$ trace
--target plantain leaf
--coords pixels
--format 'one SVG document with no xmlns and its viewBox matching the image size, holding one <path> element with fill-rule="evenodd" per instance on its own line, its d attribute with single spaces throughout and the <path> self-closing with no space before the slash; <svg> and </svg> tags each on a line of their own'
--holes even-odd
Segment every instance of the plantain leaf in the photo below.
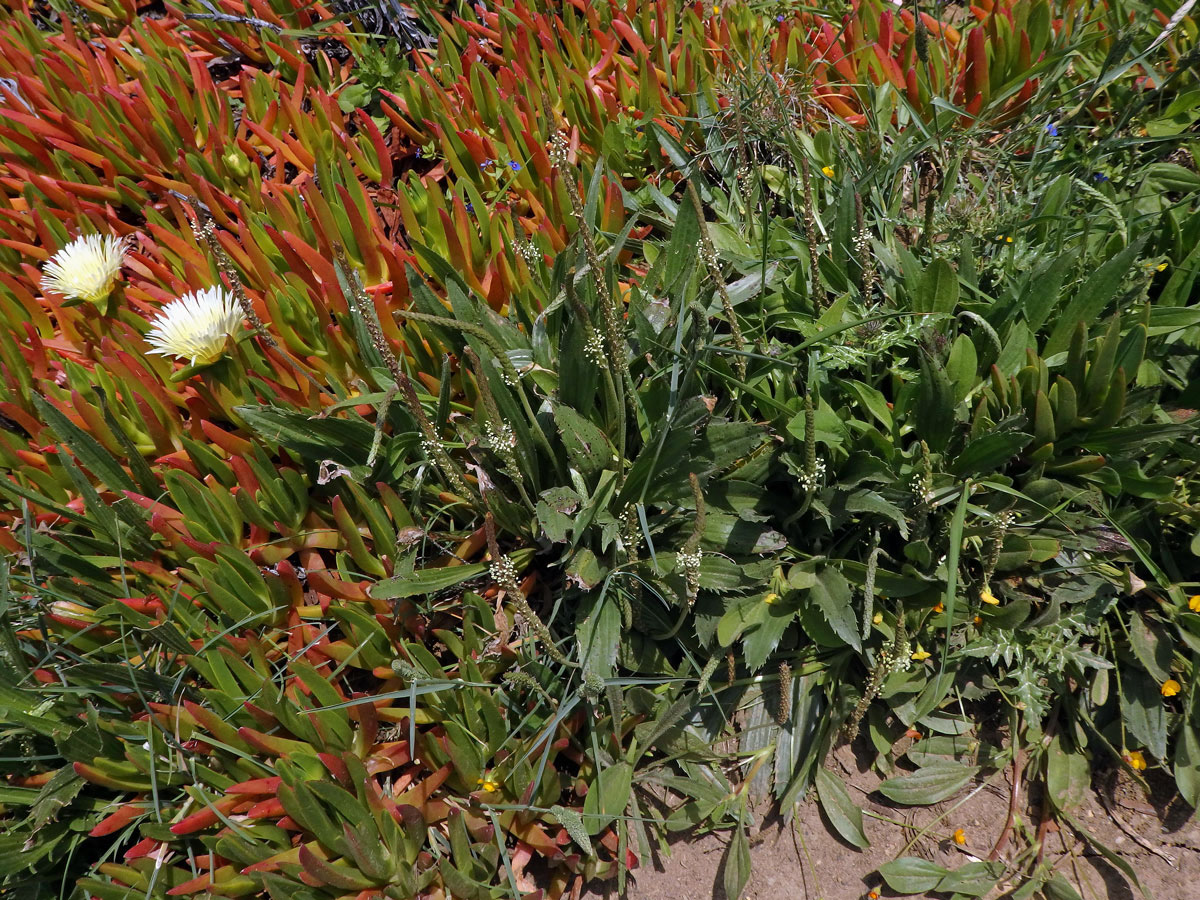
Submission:
<svg viewBox="0 0 1200 900">
<path fill-rule="evenodd" d="M 863 829 L 862 811 L 852 800 L 844 782 L 830 774 L 828 770 L 822 768 L 817 771 L 815 780 L 818 797 L 823 812 L 833 827 L 847 842 L 861 849 L 869 848 L 869 842 Z"/>
<path fill-rule="evenodd" d="M 488 570 L 487 564 L 466 564 L 468 565 L 435 567 L 420 570 L 380 581 L 369 588 L 370 595 L 377 599 L 388 600 L 434 593 L 454 586 L 482 575 Z"/>
<path fill-rule="evenodd" d="M 890 889 L 900 894 L 920 894 L 933 890 L 948 873 L 947 869 L 929 860 L 915 857 L 903 857 L 881 866 L 879 872 Z"/>
<path fill-rule="evenodd" d="M 920 806 L 933 804 L 952 796 L 968 784 L 979 771 L 978 767 L 967 766 L 953 761 L 933 762 L 913 773 L 890 778 L 879 785 L 877 790 L 890 800 L 908 806 Z"/>
<path fill-rule="evenodd" d="M 279 444 L 312 463 L 331 460 L 350 466 L 366 464 L 374 437 L 374 428 L 363 419 L 317 418 L 302 413 L 267 405 L 234 407 L 236 411 L 255 432 L 265 439 Z"/>
<path fill-rule="evenodd" d="M 751 863 L 748 837 L 744 828 L 740 825 L 735 831 L 725 854 L 723 884 L 725 895 L 729 900 L 741 900 L 742 894 L 751 872 Z"/>
</svg>

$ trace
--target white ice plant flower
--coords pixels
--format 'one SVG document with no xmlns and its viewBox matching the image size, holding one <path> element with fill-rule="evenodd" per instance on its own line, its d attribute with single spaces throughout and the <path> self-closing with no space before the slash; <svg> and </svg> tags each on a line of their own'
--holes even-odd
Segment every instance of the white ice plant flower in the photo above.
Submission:
<svg viewBox="0 0 1200 900">
<path fill-rule="evenodd" d="M 152 327 L 145 339 L 155 348 L 150 353 L 185 358 L 193 365 L 214 363 L 223 353 L 228 338 L 236 333 L 244 318 L 235 297 L 222 286 L 215 286 L 187 294 L 166 305 L 151 323 Z"/>
<path fill-rule="evenodd" d="M 106 235 L 91 234 L 79 237 L 67 244 L 51 257 L 43 269 L 42 287 L 70 299 L 99 303 L 108 297 L 114 287 L 129 248 L 129 239 Z"/>
</svg>

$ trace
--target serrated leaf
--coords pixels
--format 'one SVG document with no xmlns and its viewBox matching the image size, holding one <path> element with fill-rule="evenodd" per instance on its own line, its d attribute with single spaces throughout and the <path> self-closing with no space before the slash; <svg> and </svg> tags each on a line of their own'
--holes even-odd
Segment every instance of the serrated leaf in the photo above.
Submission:
<svg viewBox="0 0 1200 900">
<path fill-rule="evenodd" d="M 848 512 L 865 513 L 874 513 L 890 520 L 897 526 L 902 538 L 907 539 L 909 532 L 907 520 L 903 512 L 896 506 L 875 491 L 861 489 L 853 492 L 845 501 L 845 507 Z"/>
<path fill-rule="evenodd" d="M 818 574 L 816 582 L 810 590 L 809 597 L 820 611 L 836 635 L 856 650 L 862 650 L 849 582 L 833 567 L 826 567 Z"/>
<path fill-rule="evenodd" d="M 738 599 L 731 603 L 719 620 L 716 630 L 718 644 L 722 647 L 729 647 L 744 632 L 758 625 L 765 620 L 770 606 L 764 602 L 763 596 L 756 595 Z"/>
<path fill-rule="evenodd" d="M 761 622 L 743 635 L 743 655 L 746 666 L 752 671 L 758 671 L 778 645 L 786 630 L 795 617 L 797 607 L 795 603 L 781 600 L 771 604 L 762 603 L 766 610 Z"/>
</svg>

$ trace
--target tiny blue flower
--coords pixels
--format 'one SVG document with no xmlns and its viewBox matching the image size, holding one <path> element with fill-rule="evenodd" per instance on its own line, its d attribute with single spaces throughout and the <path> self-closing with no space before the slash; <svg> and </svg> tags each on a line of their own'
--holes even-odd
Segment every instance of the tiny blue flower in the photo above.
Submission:
<svg viewBox="0 0 1200 900">
<path fill-rule="evenodd" d="M 418 147 L 415 152 L 415 156 L 419 159 L 423 157 L 423 153 L 422 148 Z"/>
<path fill-rule="evenodd" d="M 1093 180 L 1097 182 L 1105 182 L 1109 180 L 1107 175 L 1098 172 L 1093 174 Z"/>
<path fill-rule="evenodd" d="M 473 213 L 474 211 L 473 204 L 469 201 L 465 203 L 465 208 L 468 213 Z"/>
<path fill-rule="evenodd" d="M 519 172 L 523 169 L 520 163 L 513 161 L 509 165 L 513 172 Z"/>
<path fill-rule="evenodd" d="M 493 165 L 494 161 L 490 159 L 488 159 L 481 163 L 480 164 L 480 169 L 488 169 Z"/>
<path fill-rule="evenodd" d="M 781 23 L 785 20 L 785 16 L 782 14 L 777 14 L 776 19 L 777 23 Z"/>
<path fill-rule="evenodd" d="M 1058 137 L 1058 131 L 1056 125 L 1053 123 L 1048 123 L 1045 127 L 1046 132 L 1053 137 Z"/>
</svg>

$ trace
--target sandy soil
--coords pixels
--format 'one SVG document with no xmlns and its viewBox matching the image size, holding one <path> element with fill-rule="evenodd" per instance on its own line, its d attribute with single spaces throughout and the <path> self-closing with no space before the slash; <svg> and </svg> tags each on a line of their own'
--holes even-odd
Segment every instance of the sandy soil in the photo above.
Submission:
<svg viewBox="0 0 1200 900">
<path fill-rule="evenodd" d="M 890 896 L 875 870 L 899 855 L 921 856 L 951 868 L 988 856 L 1007 821 L 1011 790 L 1007 772 L 997 773 L 947 801 L 923 809 L 897 808 L 873 790 L 880 780 L 874 773 L 861 770 L 846 747 L 830 763 L 831 771 L 843 778 L 866 814 L 863 821 L 871 846 L 865 852 L 841 841 L 826 825 L 814 797 L 800 806 L 790 824 L 769 816 L 752 840 L 753 873 L 741 900 L 861 900 L 873 889 Z M 1093 792 L 1076 812 L 1080 824 L 1130 864 L 1153 900 L 1200 900 L 1200 822 L 1174 793 L 1170 779 L 1151 777 L 1151 802 L 1118 772 L 1095 779 Z M 634 873 L 627 900 L 728 900 L 722 886 L 722 859 L 728 838 L 724 834 L 676 840 L 667 856 L 646 862 Z M 1134 900 L 1140 893 L 1127 877 L 1071 830 L 1052 830 L 1046 834 L 1046 856 L 1086 900 Z M 1042 798 L 1035 796 L 1019 810 L 1027 830 L 1007 844 L 1005 858 L 1036 831 Z M 616 900 L 615 883 L 599 883 L 582 893 L 583 898 Z M 957 828 L 964 831 L 968 843 L 960 848 L 951 838 Z"/>
</svg>

